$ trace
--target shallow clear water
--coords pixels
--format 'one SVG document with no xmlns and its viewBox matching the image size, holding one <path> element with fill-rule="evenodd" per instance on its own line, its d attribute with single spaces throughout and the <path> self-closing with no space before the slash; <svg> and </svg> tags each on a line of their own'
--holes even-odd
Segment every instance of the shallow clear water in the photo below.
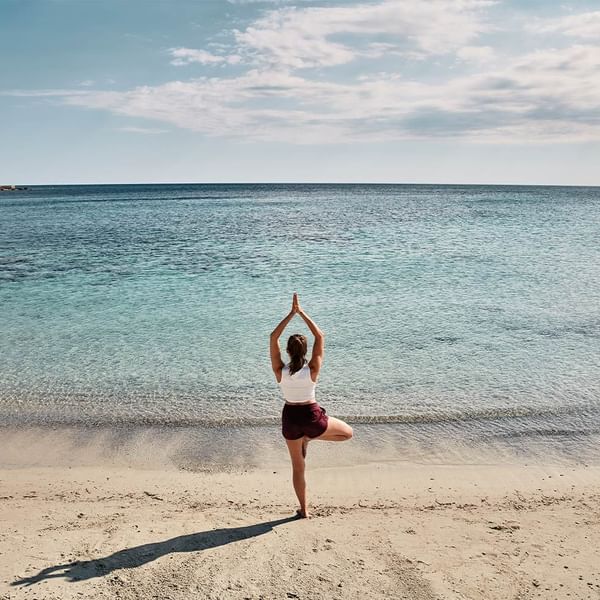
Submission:
<svg viewBox="0 0 600 600">
<path fill-rule="evenodd" d="M 304 308 L 326 332 L 326 357 L 317 396 L 330 413 L 366 422 L 489 422 L 491 431 L 518 433 L 523 418 L 530 418 L 533 432 L 546 424 L 576 434 L 600 428 L 600 188 L 373 185 L 150 185 L 38 187 L 0 195 L 0 340 L 0 419 L 5 423 L 275 423 L 282 404 L 269 364 L 268 334 L 289 309 L 292 291 L 298 291 Z M 287 330 L 308 332 L 298 319 Z"/>
</svg>

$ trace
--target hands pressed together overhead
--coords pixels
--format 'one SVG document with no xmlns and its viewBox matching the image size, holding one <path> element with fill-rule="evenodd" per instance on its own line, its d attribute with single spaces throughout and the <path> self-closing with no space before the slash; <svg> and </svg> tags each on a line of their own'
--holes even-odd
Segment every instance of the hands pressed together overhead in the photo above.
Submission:
<svg viewBox="0 0 600 600">
<path fill-rule="evenodd" d="M 299 294 L 295 293 L 293 295 L 292 307 L 291 312 L 293 314 L 300 314 L 302 311 L 301 307 L 300 307 L 298 295 Z"/>
<path fill-rule="evenodd" d="M 275 343 L 273 347 L 274 352 L 278 351 L 276 345 L 277 341 L 285 328 L 295 315 L 300 316 L 305 322 L 315 337 L 322 340 L 324 336 L 323 332 L 319 328 L 313 320 L 303 310 L 300 305 L 297 292 L 293 296 L 292 307 L 290 311 L 282 320 L 271 333 L 271 338 Z"/>
</svg>

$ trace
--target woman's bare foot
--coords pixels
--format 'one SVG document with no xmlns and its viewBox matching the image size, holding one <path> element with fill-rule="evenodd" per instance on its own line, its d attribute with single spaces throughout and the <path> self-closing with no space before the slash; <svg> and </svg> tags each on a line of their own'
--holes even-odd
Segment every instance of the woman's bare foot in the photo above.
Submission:
<svg viewBox="0 0 600 600">
<path fill-rule="evenodd" d="M 297 509 L 296 513 L 299 518 L 310 518 L 310 515 L 307 510 Z"/>
</svg>

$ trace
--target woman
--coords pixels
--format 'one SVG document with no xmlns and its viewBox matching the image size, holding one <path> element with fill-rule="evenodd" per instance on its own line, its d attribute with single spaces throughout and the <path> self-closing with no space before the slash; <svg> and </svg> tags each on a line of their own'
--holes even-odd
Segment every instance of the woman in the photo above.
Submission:
<svg viewBox="0 0 600 600">
<path fill-rule="evenodd" d="M 315 399 L 315 389 L 324 354 L 324 334 L 300 307 L 298 297 L 295 292 L 290 313 L 283 319 L 270 335 L 270 352 L 273 372 L 285 398 L 285 403 L 282 414 L 282 433 L 286 440 L 292 463 L 294 489 L 300 504 L 299 517 L 309 518 L 306 501 L 305 460 L 308 440 L 342 441 L 350 439 L 353 434 L 352 428 L 343 421 L 326 415 L 325 409 L 321 408 Z M 286 326 L 296 314 L 304 320 L 315 338 L 310 362 L 306 362 L 307 340 L 304 335 L 294 334 L 289 337 L 287 344 L 288 364 L 284 364 L 280 356 L 279 339 Z"/>
</svg>

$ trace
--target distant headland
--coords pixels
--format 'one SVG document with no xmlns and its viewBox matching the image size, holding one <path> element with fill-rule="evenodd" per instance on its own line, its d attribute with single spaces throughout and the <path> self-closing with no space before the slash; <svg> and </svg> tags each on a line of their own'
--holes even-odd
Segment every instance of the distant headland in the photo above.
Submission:
<svg viewBox="0 0 600 600">
<path fill-rule="evenodd" d="M 0 185 L 0 192 L 11 191 L 16 191 L 25 190 L 29 189 L 25 186 L 7 185 Z"/>
</svg>

